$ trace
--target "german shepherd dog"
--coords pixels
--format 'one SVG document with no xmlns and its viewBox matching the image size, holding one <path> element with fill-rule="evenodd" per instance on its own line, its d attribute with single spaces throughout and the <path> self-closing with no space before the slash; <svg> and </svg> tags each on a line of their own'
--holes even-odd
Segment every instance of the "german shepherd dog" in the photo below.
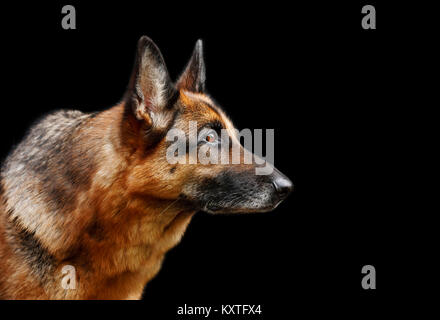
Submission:
<svg viewBox="0 0 440 320">
<path fill-rule="evenodd" d="M 169 130 L 176 128 L 188 133 L 188 121 L 197 121 L 197 129 L 226 130 L 230 135 L 231 144 L 241 144 L 232 123 L 205 92 L 205 70 L 201 40 L 197 41 L 193 54 L 183 73 L 175 84 L 171 81 L 161 53 L 152 40 L 144 36 L 139 40 L 134 68 L 125 95 L 119 104 L 105 111 L 87 114 L 78 111 L 62 110 L 48 115 L 31 127 L 26 137 L 8 156 L 1 169 L 0 214 L 0 299 L 140 299 L 145 286 L 158 272 L 166 252 L 178 243 L 195 212 L 222 213 L 265 212 L 272 210 L 291 192 L 292 184 L 289 179 L 275 169 L 268 175 L 255 175 L 256 162 L 235 164 L 171 164 L 165 157 L 170 143 L 165 137 Z M 64 266 L 71 266 L 75 272 L 75 287 L 62 286 L 65 275 Z M 196 144 L 214 143 L 212 134 Z"/>
</svg>

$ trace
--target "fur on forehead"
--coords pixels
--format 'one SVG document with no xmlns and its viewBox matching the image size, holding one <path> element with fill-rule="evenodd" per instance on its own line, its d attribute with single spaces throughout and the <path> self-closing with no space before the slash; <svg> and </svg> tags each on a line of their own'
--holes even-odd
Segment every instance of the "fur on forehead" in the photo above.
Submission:
<svg viewBox="0 0 440 320">
<path fill-rule="evenodd" d="M 184 90 L 180 90 L 180 96 L 182 101 L 185 106 L 190 106 L 195 104 L 200 103 L 210 109 L 215 118 L 219 120 L 224 124 L 226 129 L 233 129 L 234 127 L 231 121 L 222 109 L 218 106 L 215 103 L 209 96 L 203 93 L 196 93 Z"/>
<path fill-rule="evenodd" d="M 214 105 L 214 103 L 210 97 L 205 94 L 192 92 L 185 90 L 180 90 L 181 93 L 183 93 L 184 97 L 190 98 L 192 100 L 204 102 L 209 105 Z"/>
</svg>

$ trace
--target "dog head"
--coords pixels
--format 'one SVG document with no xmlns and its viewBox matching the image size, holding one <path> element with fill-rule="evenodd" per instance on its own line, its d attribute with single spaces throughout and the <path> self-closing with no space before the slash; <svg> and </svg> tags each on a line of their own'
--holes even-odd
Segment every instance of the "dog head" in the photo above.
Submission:
<svg viewBox="0 0 440 320">
<path fill-rule="evenodd" d="M 133 166 L 127 181 L 129 189 L 150 197 L 171 200 L 178 200 L 197 209 L 213 213 L 262 212 L 273 210 L 292 191 L 292 183 L 288 178 L 270 165 L 270 174 L 256 174 L 262 166 L 261 158 L 254 155 L 241 145 L 239 136 L 232 123 L 221 109 L 205 91 L 205 67 L 201 40 L 197 41 L 193 54 L 187 66 L 177 82 L 172 83 L 159 48 L 147 37 L 142 37 L 139 41 L 134 69 L 125 98 L 125 121 L 130 124 L 125 129 L 125 143 L 130 144 L 133 153 L 130 159 Z"/>
</svg>

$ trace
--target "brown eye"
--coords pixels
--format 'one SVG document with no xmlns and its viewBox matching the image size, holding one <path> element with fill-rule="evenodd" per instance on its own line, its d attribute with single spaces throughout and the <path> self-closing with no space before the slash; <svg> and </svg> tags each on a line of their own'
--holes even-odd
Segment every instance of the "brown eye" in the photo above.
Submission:
<svg viewBox="0 0 440 320">
<path fill-rule="evenodd" d="M 208 142 L 213 142 L 215 141 L 215 137 L 213 133 L 209 133 L 211 134 L 206 135 L 205 140 Z"/>
<path fill-rule="evenodd" d="M 214 144 L 219 143 L 219 138 L 217 133 L 215 130 L 207 128 L 205 128 L 200 132 L 198 140 L 198 143 L 203 143 Z"/>
</svg>

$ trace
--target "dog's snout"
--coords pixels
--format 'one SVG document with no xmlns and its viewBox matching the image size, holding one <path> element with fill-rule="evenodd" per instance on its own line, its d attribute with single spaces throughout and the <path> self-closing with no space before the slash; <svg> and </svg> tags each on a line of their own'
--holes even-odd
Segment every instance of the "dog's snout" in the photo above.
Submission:
<svg viewBox="0 0 440 320">
<path fill-rule="evenodd" d="M 292 183 L 287 177 L 283 175 L 279 175 L 272 182 L 278 195 L 281 200 L 284 200 L 291 192 L 293 188 L 293 184 Z"/>
</svg>

